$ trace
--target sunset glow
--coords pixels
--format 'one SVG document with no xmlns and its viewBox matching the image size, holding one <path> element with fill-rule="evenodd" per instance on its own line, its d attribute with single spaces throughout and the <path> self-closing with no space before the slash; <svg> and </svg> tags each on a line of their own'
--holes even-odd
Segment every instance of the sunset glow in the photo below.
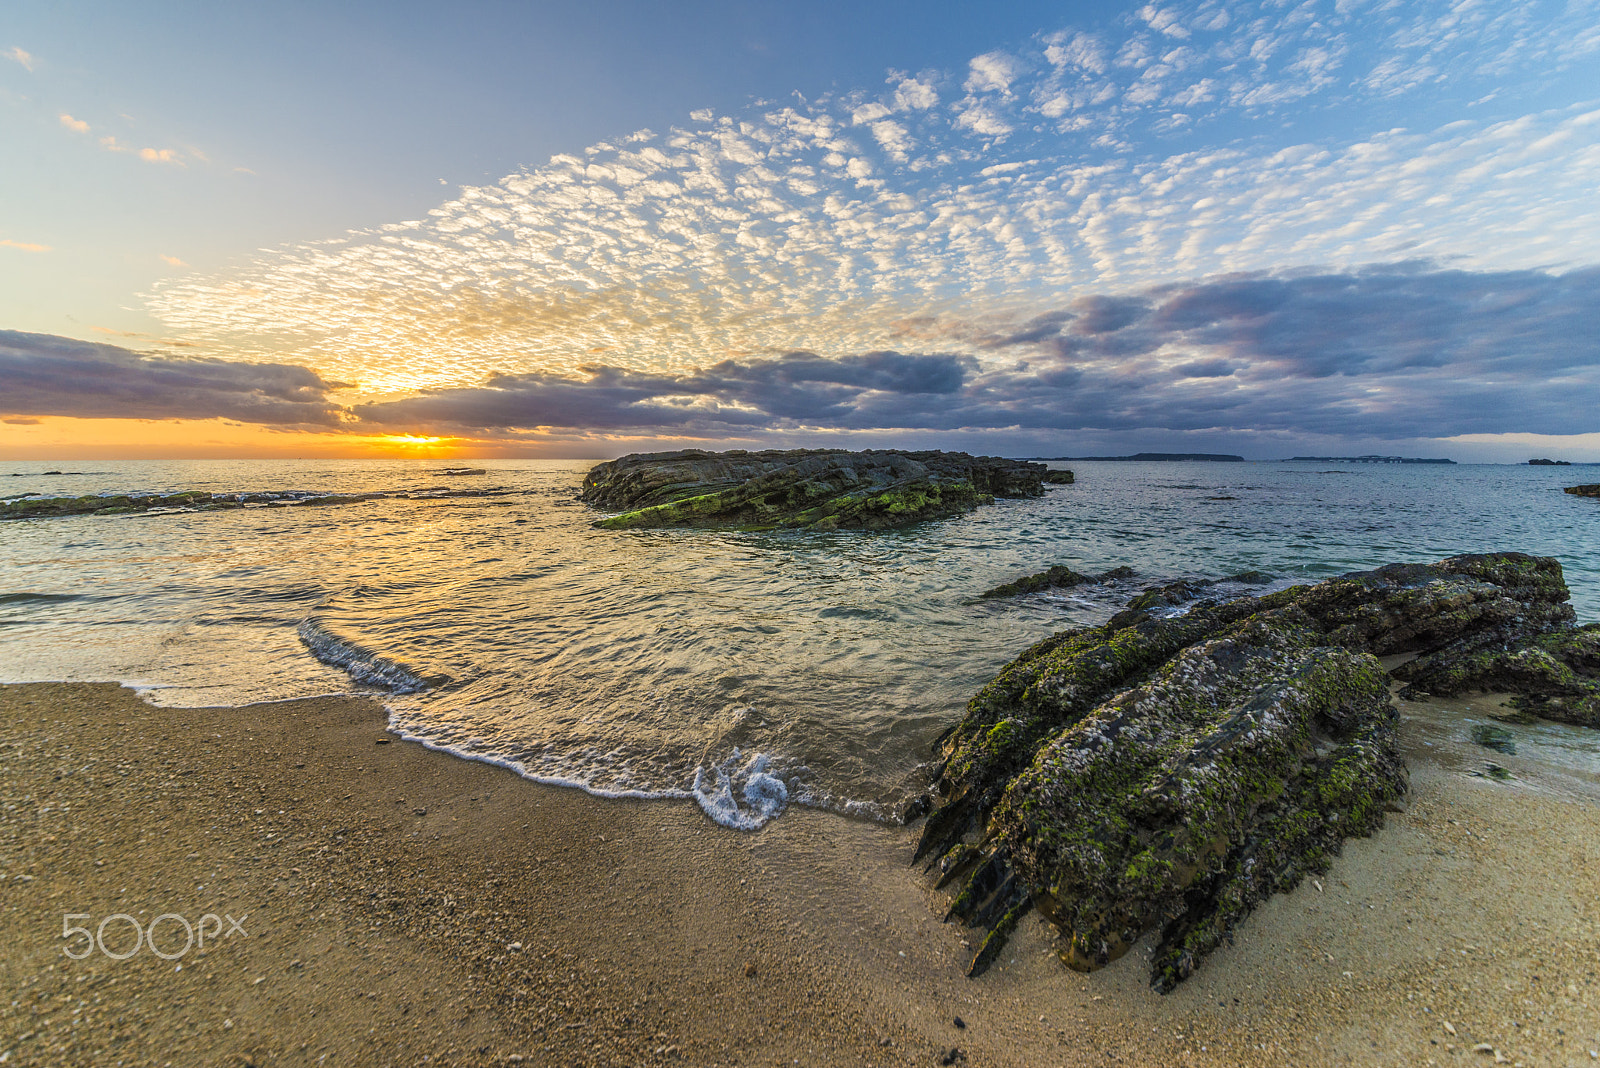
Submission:
<svg viewBox="0 0 1600 1068">
<path fill-rule="evenodd" d="M 1026 30 L 996 28 L 958 61 L 858 67 L 850 84 L 729 85 L 666 116 L 643 98 L 635 119 L 503 146 L 485 129 L 479 155 L 515 160 L 466 180 L 390 178 L 384 208 L 259 216 L 273 240 L 200 238 L 210 215 L 176 204 L 237 199 L 301 173 L 253 141 L 227 149 L 208 108 L 138 123 L 101 107 L 63 72 L 74 48 L 43 23 L 0 64 L 10 103 L 2 114 L 42 169 L 117 188 L 128 213 L 89 234 L 42 187 L 7 178 L 30 223 L 0 226 L 5 336 L 0 338 L 0 453 L 80 447 L 365 454 L 597 452 L 610 440 L 823 442 L 896 431 L 998 451 L 1214 448 L 1246 452 L 1427 450 L 1449 441 L 1482 458 L 1507 455 L 1517 434 L 1584 440 L 1597 429 L 1566 398 L 1600 388 L 1592 309 L 1600 295 L 1600 211 L 1591 180 L 1600 170 L 1600 33 L 1592 4 L 1521 3 L 1512 10 L 1332 1 L 1299 6 L 1203 1 L 1061 13 Z M 177 228 L 147 234 L 131 220 L 170 200 Z M 138 96 L 151 88 L 107 68 L 103 91 Z"/>
</svg>

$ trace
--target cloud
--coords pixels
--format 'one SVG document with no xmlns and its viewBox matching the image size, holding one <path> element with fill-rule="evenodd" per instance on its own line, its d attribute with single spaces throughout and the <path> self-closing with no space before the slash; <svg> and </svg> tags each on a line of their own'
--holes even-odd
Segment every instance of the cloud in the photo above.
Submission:
<svg viewBox="0 0 1600 1068">
<path fill-rule="evenodd" d="M 37 63 L 37 58 L 19 47 L 14 46 L 2 54 L 23 66 L 30 73 L 34 70 Z"/>
<path fill-rule="evenodd" d="M 969 75 L 963 85 L 971 93 L 990 92 L 1006 92 L 1024 67 L 1018 58 L 1001 51 L 993 51 L 974 58 L 969 62 Z"/>
<path fill-rule="evenodd" d="M 133 154 L 148 162 L 172 164 L 181 167 L 186 165 L 178 151 L 170 148 L 157 149 L 148 147 L 138 148 L 121 143 L 114 135 L 100 137 L 100 145 L 110 152 Z"/>
<path fill-rule="evenodd" d="M 645 375 L 687 375 L 725 360 L 764 360 L 801 350 L 827 357 L 885 351 L 942 352 L 975 358 L 987 374 L 1050 331 L 1039 317 L 1072 308 L 1080 329 L 1052 335 L 1052 354 L 1152 360 L 1169 334 L 1147 316 L 1155 288 L 1220 274 L 1280 277 L 1315 264 L 1323 274 L 1402 259 L 1425 259 L 1480 273 L 1594 263 L 1600 219 L 1591 176 L 1600 172 L 1599 113 L 1591 102 L 1518 115 L 1512 105 L 1466 110 L 1491 81 L 1511 99 L 1549 99 L 1523 90 L 1561 67 L 1583 20 L 1569 9 L 1497 20 L 1494 5 L 1406 4 L 1153 3 L 1092 33 L 1070 28 L 944 71 L 890 72 L 882 84 L 794 105 L 758 104 L 728 115 L 698 109 L 683 126 L 608 140 L 484 185 L 455 187 L 424 215 L 264 252 L 222 273 L 168 278 L 154 285 L 147 306 L 173 335 L 214 350 L 263 353 L 392 395 L 426 389 L 482 388 L 492 375 L 543 375 L 582 383 L 597 362 Z M 1393 60 L 1403 70 L 1420 57 L 1441 75 L 1403 90 L 1437 125 L 1395 129 L 1374 102 L 1393 89 L 1362 80 Z M 1185 388 L 1236 386 L 1250 367 L 1225 354 L 1198 354 L 1173 362 L 1245 369 L 1189 379 Z"/>
<path fill-rule="evenodd" d="M 583 368 L 584 378 L 542 374 L 494 374 L 483 386 L 425 390 L 414 398 L 354 406 L 359 420 L 388 427 L 466 430 L 481 432 L 532 430 L 551 427 L 611 430 L 627 428 L 716 431 L 819 424 L 844 425 L 863 421 L 862 414 L 880 396 L 956 395 L 977 364 L 969 358 L 878 352 L 827 359 L 808 352 L 791 352 L 776 359 L 728 360 L 685 374 L 643 374 L 614 366 L 594 365 Z"/>
<path fill-rule="evenodd" d="M 158 257 L 164 262 L 170 266 L 178 268 L 185 268 L 189 266 L 186 262 L 182 261 L 180 258 L 163 254 L 158 254 Z"/>
<path fill-rule="evenodd" d="M 599 363 L 578 375 L 495 374 L 480 386 L 427 389 L 408 399 L 357 405 L 353 412 L 363 424 L 418 433 L 511 436 L 561 429 L 725 435 L 810 429 L 845 431 L 1092 431 L 1175 434 L 1205 431 L 1393 440 L 1478 434 L 1593 432 L 1593 413 L 1571 397 L 1600 395 L 1600 268 L 1557 275 L 1537 271 L 1474 273 L 1397 264 L 1361 272 L 1233 277 L 1083 298 L 1020 323 L 922 322 L 923 334 L 989 345 L 1014 354 L 1007 362 L 986 364 L 970 356 L 884 351 L 830 358 L 797 351 L 772 359 L 727 360 L 679 374 L 650 374 Z"/>
<path fill-rule="evenodd" d="M 87 122 L 74 118 L 71 114 L 63 113 L 59 116 L 59 120 L 63 126 L 78 133 L 88 133 L 90 130 L 90 126 Z"/>
<path fill-rule="evenodd" d="M 59 415 L 232 419 L 345 432 L 388 431 L 518 442 L 561 434 L 662 435 L 709 439 L 769 434 L 962 433 L 981 448 L 984 436 L 1092 432 L 1163 437 L 1202 434 L 1380 441 L 1488 435 L 1594 433 L 1593 411 L 1573 399 L 1600 395 L 1600 270 L 1472 272 L 1412 261 L 1345 271 L 1260 272 L 1072 296 L 1055 307 L 1022 315 L 944 313 L 899 322 L 900 347 L 833 355 L 796 349 L 768 356 L 739 356 L 670 371 L 621 366 L 601 355 L 569 372 L 494 369 L 473 385 L 429 385 L 403 397 L 362 401 L 344 409 L 329 397 L 344 386 L 302 366 L 168 359 L 43 335 L 0 334 L 0 415 L 17 418 Z"/>
<path fill-rule="evenodd" d="M 232 362 L 202 359 L 188 360 L 141 355 L 119 347 L 39 334 L 0 331 L 0 415 L 13 418 L 60 416 L 91 418 L 183 419 L 227 418 L 249 423 L 330 428 L 340 425 L 341 409 L 327 399 L 327 394 L 340 386 L 303 367 L 282 364 Z"/>
<path fill-rule="evenodd" d="M 17 249 L 22 251 L 39 253 L 51 251 L 50 246 L 34 243 L 20 242 L 9 239 L 0 239 L 0 247 L 7 247 Z"/>
</svg>

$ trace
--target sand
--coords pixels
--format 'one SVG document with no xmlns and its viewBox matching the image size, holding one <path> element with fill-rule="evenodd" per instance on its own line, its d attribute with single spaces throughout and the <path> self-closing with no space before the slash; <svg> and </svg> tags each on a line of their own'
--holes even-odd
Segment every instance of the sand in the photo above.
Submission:
<svg viewBox="0 0 1600 1068">
<path fill-rule="evenodd" d="M 794 808 L 756 834 L 724 831 L 687 803 L 595 799 L 389 738 L 380 706 L 360 698 L 327 698 L 226 709 L 161 709 L 110 683 L 0 686 L 0 1061 L 8 1065 L 616 1065 L 1259 1065 L 1592 1064 L 1600 1045 L 1600 791 L 1593 768 L 1561 771 L 1528 756 L 1501 757 L 1465 742 L 1461 704 L 1405 705 L 1411 803 L 1374 837 L 1350 843 L 1327 876 L 1268 902 L 1172 996 L 1149 991 L 1143 946 L 1092 976 L 1068 972 L 1054 957 L 1047 925 L 1028 917 L 998 967 L 976 981 L 962 975 L 971 933 L 940 921 L 946 901 L 908 861 L 916 833 Z M 190 948 L 176 918 L 157 925 L 156 945 L 119 961 L 62 934 L 65 914 L 93 931 L 107 917 L 232 917 L 242 928 Z M 103 929 L 106 950 L 126 953 L 133 926 L 118 918 Z M 1471 775 L 1489 759 L 1511 770 L 1509 783 Z"/>
</svg>

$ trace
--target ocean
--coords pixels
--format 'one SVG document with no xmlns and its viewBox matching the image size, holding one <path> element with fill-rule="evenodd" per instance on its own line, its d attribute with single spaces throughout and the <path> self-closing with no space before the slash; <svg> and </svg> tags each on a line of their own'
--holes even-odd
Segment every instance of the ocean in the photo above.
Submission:
<svg viewBox="0 0 1600 1068">
<path fill-rule="evenodd" d="M 756 828 L 796 803 L 882 820 L 924 785 L 932 740 L 961 717 L 968 698 L 1022 648 L 1062 627 L 1103 622 L 1146 585 L 1262 570 L 1277 588 L 1397 561 L 1426 562 L 1459 553 L 1513 549 L 1560 559 L 1581 621 L 1600 621 L 1600 502 L 1561 493 L 1562 486 L 1596 480 L 1593 468 L 1275 463 L 1073 462 L 1077 483 L 896 533 L 772 533 L 593 530 L 598 513 L 574 499 L 591 461 L 471 461 L 486 474 L 446 478 L 441 460 L 0 463 L 0 497 L 128 492 L 393 492 L 396 496 L 333 507 L 267 506 L 234 510 L 19 520 L 0 523 L 0 681 L 119 681 L 164 706 L 255 705 L 267 717 L 276 701 L 333 693 L 370 693 L 383 702 L 394 734 L 535 779 L 609 796 L 691 799 L 725 827 Z M 1057 563 L 1089 574 L 1129 565 L 1137 578 L 1003 601 L 978 600 L 980 591 Z M 494 490 L 485 496 L 437 497 L 436 488 Z"/>
</svg>

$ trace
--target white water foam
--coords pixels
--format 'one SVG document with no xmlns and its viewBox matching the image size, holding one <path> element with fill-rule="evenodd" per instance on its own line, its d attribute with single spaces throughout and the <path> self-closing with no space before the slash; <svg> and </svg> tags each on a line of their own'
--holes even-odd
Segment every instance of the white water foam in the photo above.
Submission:
<svg viewBox="0 0 1600 1068">
<path fill-rule="evenodd" d="M 315 658 L 324 664 L 341 669 L 359 684 L 397 694 L 407 694 L 421 692 L 429 687 L 429 682 L 401 663 L 371 651 L 354 642 L 336 635 L 314 620 L 309 618 L 302 621 L 297 629 L 298 636 Z"/>
<path fill-rule="evenodd" d="M 764 753 L 755 754 L 740 766 L 741 752 L 736 747 L 729 758 L 721 764 L 697 768 L 692 788 L 693 795 L 707 815 L 722 826 L 745 830 L 757 829 L 782 812 L 787 805 L 789 790 L 783 781 L 767 772 L 771 757 Z M 744 804 L 742 808 L 735 796 L 736 791 L 743 796 Z"/>
</svg>

